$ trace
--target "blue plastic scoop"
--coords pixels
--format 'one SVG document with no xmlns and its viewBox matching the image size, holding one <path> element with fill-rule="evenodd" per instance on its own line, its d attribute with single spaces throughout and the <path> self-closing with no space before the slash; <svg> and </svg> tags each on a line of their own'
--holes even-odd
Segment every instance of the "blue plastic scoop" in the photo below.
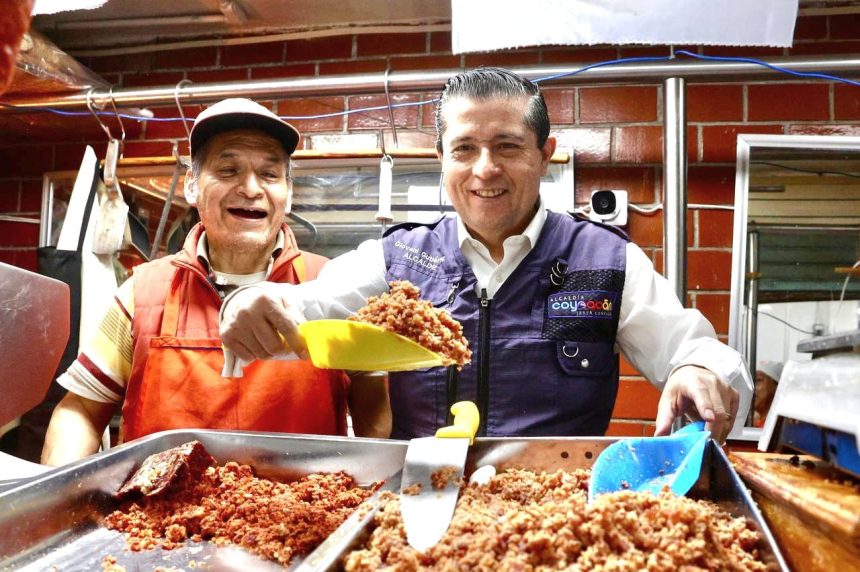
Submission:
<svg viewBox="0 0 860 572">
<path fill-rule="evenodd" d="M 704 451 L 711 433 L 704 430 L 704 422 L 700 421 L 686 426 L 669 436 L 625 439 L 615 442 L 600 453 L 593 466 L 589 490 L 589 504 L 600 494 L 625 490 L 658 493 L 666 485 L 678 496 L 686 494 L 699 478 Z"/>
</svg>

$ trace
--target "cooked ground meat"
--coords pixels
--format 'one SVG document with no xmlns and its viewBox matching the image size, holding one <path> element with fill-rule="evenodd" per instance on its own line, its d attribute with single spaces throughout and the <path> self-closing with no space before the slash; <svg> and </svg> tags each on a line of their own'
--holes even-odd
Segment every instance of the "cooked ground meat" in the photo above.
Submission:
<svg viewBox="0 0 860 572">
<path fill-rule="evenodd" d="M 587 505 L 588 471 L 538 473 L 522 470 L 510 470 L 495 476 L 485 485 L 469 484 L 464 487 L 449 529 L 441 542 L 423 554 L 408 546 L 400 514 L 399 497 L 383 492 L 384 503 L 374 518 L 372 532 L 365 546 L 350 553 L 345 560 L 346 571 L 480 570 L 487 571 L 561 570 L 593 571 L 768 570 L 758 557 L 759 533 L 748 525 L 745 519 L 732 517 L 712 503 L 675 496 L 668 490 L 658 495 L 625 491 L 600 496 L 591 506 Z"/>
<path fill-rule="evenodd" d="M 188 479 L 156 496 L 146 496 L 124 502 L 120 508 L 106 517 L 105 524 L 110 528 L 127 533 L 128 545 L 132 551 L 144 550 L 160 545 L 166 549 L 176 548 L 188 538 L 196 541 L 207 539 L 216 544 L 236 544 L 264 557 L 285 564 L 294 556 L 307 554 L 314 549 L 350 515 L 374 491 L 358 488 L 352 478 L 344 473 L 313 474 L 293 483 L 280 483 L 256 477 L 249 466 L 230 462 L 222 466 L 209 466 L 198 478 Z"/>
<path fill-rule="evenodd" d="M 453 467 L 444 467 L 433 472 L 430 477 L 431 483 L 434 489 L 438 490 L 442 490 L 448 486 L 449 482 L 451 482 L 457 472 L 457 468 L 452 466 Z"/>
<path fill-rule="evenodd" d="M 421 299 L 419 288 L 408 281 L 392 281 L 389 285 L 390 291 L 383 295 L 368 297 L 367 305 L 347 319 L 373 324 L 413 340 L 422 346 L 442 356 L 446 365 L 456 365 L 461 367 L 471 360 L 471 351 L 468 347 L 468 342 L 463 335 L 462 326 L 446 310 L 434 307 L 429 301 Z"/>
</svg>

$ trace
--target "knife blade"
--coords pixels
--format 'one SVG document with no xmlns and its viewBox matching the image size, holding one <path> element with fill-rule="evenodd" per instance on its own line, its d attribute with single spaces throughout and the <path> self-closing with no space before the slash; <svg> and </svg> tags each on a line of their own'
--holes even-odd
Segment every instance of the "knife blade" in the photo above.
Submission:
<svg viewBox="0 0 860 572">
<path fill-rule="evenodd" d="M 434 437 L 420 438 L 411 440 L 407 450 L 401 482 L 401 512 L 408 543 L 417 550 L 424 552 L 439 542 L 449 527 L 459 494 L 468 448 L 472 444 L 479 425 L 479 413 L 474 402 L 462 401 L 450 407 L 455 419 L 453 425 L 439 429 Z"/>
</svg>

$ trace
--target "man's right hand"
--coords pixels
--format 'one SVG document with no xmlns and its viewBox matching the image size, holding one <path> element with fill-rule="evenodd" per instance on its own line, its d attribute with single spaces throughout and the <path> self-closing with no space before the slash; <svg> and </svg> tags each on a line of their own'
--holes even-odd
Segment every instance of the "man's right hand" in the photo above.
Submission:
<svg viewBox="0 0 860 572">
<path fill-rule="evenodd" d="M 298 323 L 301 319 L 300 315 L 290 306 L 283 295 L 286 289 L 284 285 L 265 282 L 239 289 L 226 299 L 221 312 L 220 335 L 223 346 L 248 363 L 256 359 L 270 359 L 292 351 L 302 359 L 307 359 L 307 350 L 305 342 L 298 330 Z"/>
</svg>

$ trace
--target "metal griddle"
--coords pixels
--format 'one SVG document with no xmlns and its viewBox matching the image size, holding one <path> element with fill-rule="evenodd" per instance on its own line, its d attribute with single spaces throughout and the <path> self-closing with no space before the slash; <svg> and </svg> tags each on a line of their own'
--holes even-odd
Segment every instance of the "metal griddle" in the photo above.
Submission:
<svg viewBox="0 0 860 572">
<path fill-rule="evenodd" d="M 111 495 L 147 456 L 198 438 L 219 462 L 235 461 L 253 466 L 260 476 L 288 480 L 314 472 L 346 471 L 362 486 L 385 479 L 385 490 L 397 490 L 408 441 L 400 441 L 195 430 L 183 430 L 155 434 L 0 491 L 0 570 L 49 570 L 56 564 L 58 572 L 100 570 L 105 555 L 113 555 L 128 571 L 151 570 L 157 566 L 189 569 L 191 564 L 204 564 L 204 570 L 282 570 L 282 566 L 262 560 L 236 547 L 215 547 L 207 543 L 191 543 L 177 551 L 127 552 L 122 534 L 99 527 L 98 520 L 118 505 Z M 465 471 L 467 476 L 479 467 L 490 463 L 500 471 L 511 468 L 546 470 L 588 468 L 613 438 L 482 438 L 470 448 Z M 762 532 L 761 555 L 774 571 L 788 569 L 756 505 L 719 447 L 712 440 L 706 449 L 700 478 L 687 496 L 711 500 L 732 515 L 745 517 Z M 296 558 L 287 569 L 305 572 L 337 569 L 344 555 L 366 538 L 377 503 L 378 493 L 367 502 L 372 509 L 359 509 L 315 551 L 304 558 Z"/>
</svg>

